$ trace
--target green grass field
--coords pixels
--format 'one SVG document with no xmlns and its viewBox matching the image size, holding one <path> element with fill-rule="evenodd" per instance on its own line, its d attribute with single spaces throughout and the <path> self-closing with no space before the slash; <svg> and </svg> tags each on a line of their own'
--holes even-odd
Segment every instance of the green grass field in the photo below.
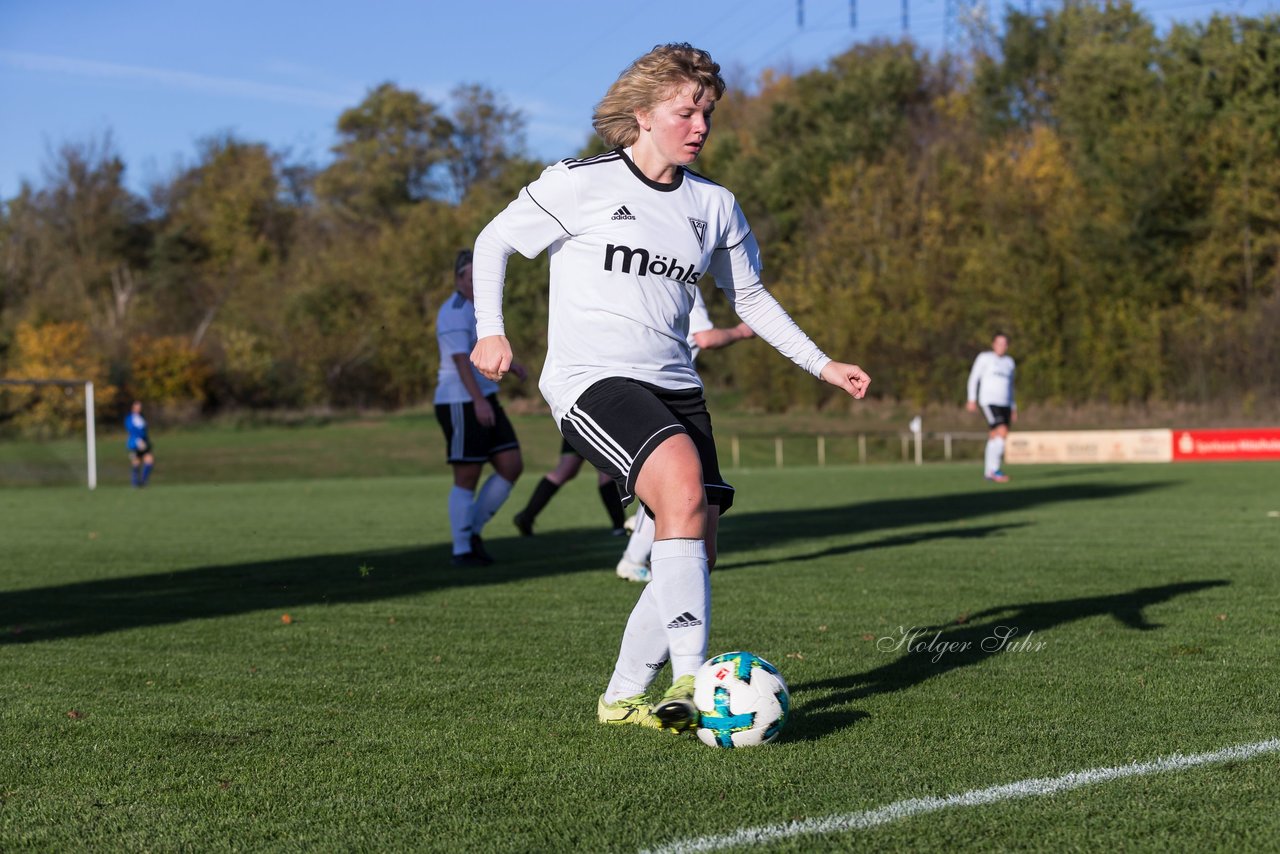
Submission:
<svg viewBox="0 0 1280 854">
<path fill-rule="evenodd" d="M 335 477 L 371 477 L 438 474 L 446 470 L 439 426 L 433 412 L 409 410 L 391 415 L 337 415 L 325 418 L 302 418 L 290 423 L 240 423 L 229 420 L 189 427 L 157 428 L 156 452 L 164 479 L 176 483 L 214 483 Z M 870 462 L 890 462 L 904 459 L 899 433 L 910 419 L 910 410 L 886 405 L 877 406 L 875 414 L 854 419 L 839 411 L 805 415 L 720 413 L 715 404 L 717 441 L 726 464 L 732 462 L 734 437 L 738 438 L 739 461 L 742 466 L 775 466 L 780 438 L 785 465 L 815 465 L 818 461 L 817 436 L 823 436 L 825 460 L 831 464 L 857 463 L 860 458 L 857 435 L 863 434 L 865 458 Z M 81 435 L 47 441 L 19 440 L 0 436 L 0 486 L 81 485 L 86 481 L 85 441 Z M 555 465 L 562 440 L 548 414 L 512 415 L 530 471 Z M 123 431 L 114 425 L 100 425 L 96 447 L 99 483 L 128 483 L 128 462 Z M 982 441 L 956 440 L 953 450 L 956 459 L 980 456 Z M 925 443 L 925 458 L 938 461 L 944 457 L 944 442 L 935 438 Z"/>
<path fill-rule="evenodd" d="M 735 470 L 738 504 L 722 523 L 710 651 L 748 648 L 778 664 L 791 686 L 794 715 L 778 744 L 752 750 L 712 750 L 691 738 L 595 724 L 594 704 L 607 679 L 625 618 L 639 590 L 612 575 L 621 544 L 609 536 L 590 477 L 569 485 L 541 517 L 539 537 L 518 540 L 509 520 L 541 474 L 533 464 L 486 536 L 499 563 L 479 572 L 449 567 L 444 474 L 291 480 L 175 476 L 187 463 L 164 437 L 155 485 L 136 492 L 107 479 L 95 494 L 78 487 L 0 488 L 0 850 L 266 850 L 634 851 L 767 824 L 855 813 L 902 801 L 1278 738 L 1276 617 L 1280 614 L 1280 464 L 1017 468 L 1008 487 L 985 485 L 973 464 Z M 1275 850 L 1280 839 L 1280 753 L 1093 785 L 1054 795 L 944 810 L 855 831 L 781 839 L 767 850 Z M 916 628 L 951 652 L 908 651 L 884 640 Z M 1003 626 L 1034 642 L 1019 652 L 981 649 Z M 346 460 L 347 450 L 324 447 L 319 457 Z"/>
</svg>

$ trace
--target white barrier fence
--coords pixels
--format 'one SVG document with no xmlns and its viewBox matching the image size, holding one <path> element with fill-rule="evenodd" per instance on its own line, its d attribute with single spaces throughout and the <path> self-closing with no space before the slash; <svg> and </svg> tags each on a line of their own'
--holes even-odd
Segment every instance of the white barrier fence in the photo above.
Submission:
<svg viewBox="0 0 1280 854">
<path fill-rule="evenodd" d="M 873 455 L 883 460 L 887 456 L 883 449 L 873 454 L 872 446 L 899 445 L 901 461 L 924 464 L 926 443 L 941 449 L 942 460 L 951 461 L 956 454 L 957 443 L 969 441 L 985 443 L 988 437 L 986 432 L 962 431 L 888 431 L 861 431 L 855 434 L 791 434 L 785 435 L 757 434 L 734 434 L 729 437 L 729 461 L 732 468 L 741 468 L 747 456 L 744 446 L 757 450 L 751 457 L 758 462 L 763 462 L 759 448 L 763 444 L 771 448 L 773 467 L 783 468 L 786 464 L 823 466 L 848 462 L 867 464 Z M 831 453 L 834 444 L 847 442 L 856 443 L 856 455 Z"/>
</svg>

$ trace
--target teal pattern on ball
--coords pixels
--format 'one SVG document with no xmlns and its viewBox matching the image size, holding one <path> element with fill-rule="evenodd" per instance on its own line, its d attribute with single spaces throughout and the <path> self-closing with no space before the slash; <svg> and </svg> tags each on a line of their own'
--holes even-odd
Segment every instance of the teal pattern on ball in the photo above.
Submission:
<svg viewBox="0 0 1280 854">
<path fill-rule="evenodd" d="M 716 687 L 714 694 L 714 711 L 702 713 L 699 726 L 712 732 L 718 746 L 731 748 L 735 746 L 731 738 L 734 733 L 751 729 L 754 723 L 755 712 L 737 715 L 731 714 L 729 693 L 724 687 Z"/>
<path fill-rule="evenodd" d="M 737 678 L 741 681 L 750 684 L 752 669 L 758 667 L 774 675 L 780 675 L 778 670 L 766 660 L 749 652 L 741 651 L 719 654 L 711 659 L 709 663 L 732 662 L 735 666 Z"/>
</svg>

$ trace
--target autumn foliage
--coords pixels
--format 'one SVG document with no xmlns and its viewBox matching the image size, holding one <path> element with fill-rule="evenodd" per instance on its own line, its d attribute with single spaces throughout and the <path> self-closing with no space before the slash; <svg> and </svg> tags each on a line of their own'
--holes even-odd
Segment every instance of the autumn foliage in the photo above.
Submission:
<svg viewBox="0 0 1280 854">
<path fill-rule="evenodd" d="M 1013 11 L 960 55 L 930 56 L 909 42 L 857 44 L 819 70 L 732 81 L 698 170 L 735 191 L 763 247 L 767 284 L 823 349 L 871 369 L 874 394 L 924 403 L 958 401 L 969 362 L 997 327 L 1009 332 L 1020 364 L 1020 399 L 1030 402 L 1250 401 L 1280 395 L 1280 51 L 1280 17 L 1218 17 L 1161 34 L 1131 4 L 1072 1 L 1031 14 Z M 386 82 L 337 118 L 333 160 L 325 167 L 295 162 L 263 145 L 223 135 L 202 142 L 196 163 L 174 175 L 145 202 L 125 189 L 123 164 L 107 143 L 61 148 L 44 187 L 25 186 L 0 214 L 0 362 L 8 375 L 64 370 L 123 381 L 140 396 L 199 407 L 403 406 L 428 401 L 438 362 L 432 327 L 436 310 L 451 289 L 450 260 L 542 167 L 521 156 L 523 117 L 481 86 L 462 85 L 444 105 Z M 758 343 L 726 351 L 700 365 L 710 386 L 739 389 L 753 404 L 773 409 L 827 407 L 840 399 Z M 511 260 L 505 310 L 509 335 L 522 359 L 536 370 L 546 347 L 546 258 Z M 41 391 L 21 403 L 21 424 L 66 418 Z M 707 283 L 713 318 L 728 323 L 732 312 Z"/>
</svg>

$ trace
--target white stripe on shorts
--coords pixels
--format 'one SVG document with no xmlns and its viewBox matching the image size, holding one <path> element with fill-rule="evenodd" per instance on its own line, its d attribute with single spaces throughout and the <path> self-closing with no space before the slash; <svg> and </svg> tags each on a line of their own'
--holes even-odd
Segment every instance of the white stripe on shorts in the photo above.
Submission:
<svg viewBox="0 0 1280 854">
<path fill-rule="evenodd" d="M 460 460 L 464 458 L 465 444 L 465 419 L 463 403 L 451 403 L 451 414 L 453 430 L 451 440 L 452 445 L 450 457 L 454 460 Z"/>
<path fill-rule="evenodd" d="M 618 468 L 625 478 L 629 477 L 629 473 L 633 458 L 619 445 L 592 419 L 574 404 L 566 414 L 566 418 L 577 428 L 582 438 Z"/>
</svg>

